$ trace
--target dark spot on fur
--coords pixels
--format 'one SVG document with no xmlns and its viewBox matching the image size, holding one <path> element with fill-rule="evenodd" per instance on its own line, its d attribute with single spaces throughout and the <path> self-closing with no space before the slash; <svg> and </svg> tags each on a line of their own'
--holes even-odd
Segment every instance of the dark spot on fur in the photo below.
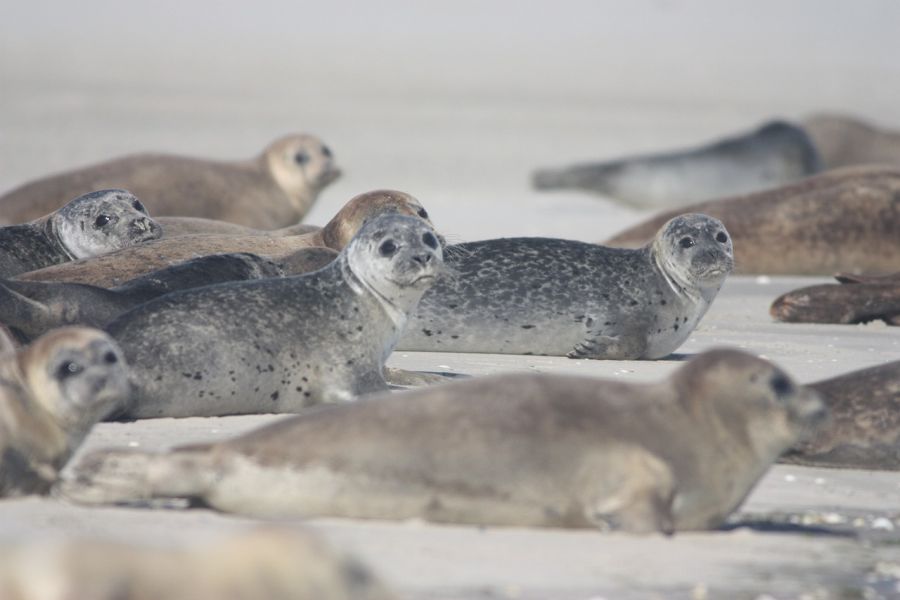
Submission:
<svg viewBox="0 0 900 600">
<path fill-rule="evenodd" d="M 459 306 L 456 304 L 450 304 L 449 303 L 448 308 L 453 309 L 457 308 Z"/>
<path fill-rule="evenodd" d="M 279 397 L 279 393 L 277 390 L 270 395 L 270 399 L 273 401 L 277 401 Z"/>
<path fill-rule="evenodd" d="M 528 324 L 530 325 L 522 325 L 521 328 L 524 329 L 531 329 L 535 327 L 536 326 L 532 325 Z"/>
<path fill-rule="evenodd" d="M 307 382 L 309 381 L 307 377 L 304 376 L 301 378 L 303 382 Z"/>
<path fill-rule="evenodd" d="M 202 376 L 200 372 L 196 372 L 193 376 L 193 379 L 196 380 L 202 380 Z"/>
<path fill-rule="evenodd" d="M 660 304 L 664 306 L 667 305 L 667 301 L 664 299 L 660 301 Z"/>
<path fill-rule="evenodd" d="M 635 300 L 633 299 L 629 301 L 629 306 L 635 306 L 639 303 Z"/>
<path fill-rule="evenodd" d="M 434 333 L 430 330 L 426 329 L 422 329 L 423 334 L 426 336 L 431 337 L 433 334 Z"/>
<path fill-rule="evenodd" d="M 363 330 L 363 326 L 359 325 L 356 329 L 358 332 L 362 332 Z"/>
<path fill-rule="evenodd" d="M 451 335 L 450 337 L 453 339 L 459 339 L 459 336 L 457 335 Z"/>
<path fill-rule="evenodd" d="M 304 397 L 310 397 L 311 395 L 311 393 L 307 391 L 308 392 L 304 392 Z"/>
<path fill-rule="evenodd" d="M 679 330 L 679 325 L 676 323 L 674 326 L 674 330 L 677 331 Z"/>
</svg>

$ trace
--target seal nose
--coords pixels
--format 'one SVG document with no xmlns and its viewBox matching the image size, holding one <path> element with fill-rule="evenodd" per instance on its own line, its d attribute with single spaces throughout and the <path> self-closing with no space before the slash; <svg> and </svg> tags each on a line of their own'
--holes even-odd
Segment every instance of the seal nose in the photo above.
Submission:
<svg viewBox="0 0 900 600">
<path fill-rule="evenodd" d="M 142 234 L 149 233 L 156 237 L 160 237 L 161 233 L 161 228 L 156 222 L 146 217 L 142 217 L 133 220 L 131 224 L 131 229 L 134 234 Z"/>
<path fill-rule="evenodd" d="M 427 265 L 431 261 L 433 257 L 433 253 L 423 253 L 412 256 L 413 260 L 417 263 L 423 266 Z"/>
</svg>

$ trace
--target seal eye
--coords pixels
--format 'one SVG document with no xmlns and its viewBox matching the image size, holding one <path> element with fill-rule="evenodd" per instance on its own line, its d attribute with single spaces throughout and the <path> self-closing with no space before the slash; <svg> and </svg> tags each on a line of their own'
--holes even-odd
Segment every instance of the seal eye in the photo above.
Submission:
<svg viewBox="0 0 900 600">
<path fill-rule="evenodd" d="M 330 159 L 333 155 L 333 154 L 329 147 L 325 145 L 323 145 L 321 149 L 322 155 Z"/>
<path fill-rule="evenodd" d="M 427 212 L 424 208 L 420 208 L 417 212 L 417 214 L 420 218 L 424 219 L 428 219 L 429 217 Z"/>
<path fill-rule="evenodd" d="M 678 242 L 681 247 L 686 249 L 694 246 L 695 244 L 694 240 L 692 238 L 688 237 L 684 237 Z"/>
<path fill-rule="evenodd" d="M 139 200 L 135 200 L 132 204 L 133 208 L 145 214 L 147 214 L 146 208 L 144 206 Z"/>
<path fill-rule="evenodd" d="M 114 364 L 118 362 L 118 357 L 113 351 L 109 351 L 103 355 L 103 361 L 107 364 Z"/>
<path fill-rule="evenodd" d="M 65 361 L 57 368 L 56 375 L 58 379 L 62 380 L 77 374 L 83 370 L 83 367 L 79 364 L 73 361 Z"/>
<path fill-rule="evenodd" d="M 304 151 L 299 151 L 294 156 L 294 160 L 296 164 L 301 165 L 306 164 L 309 160 L 309 155 Z"/>
<path fill-rule="evenodd" d="M 422 237 L 422 241 L 428 246 L 433 249 L 436 249 L 438 244 L 436 239 L 434 235 L 430 232 L 426 232 Z"/>
<path fill-rule="evenodd" d="M 727 242 L 728 240 L 728 236 L 723 232 L 719 232 L 716 236 L 716 241 L 723 244 Z"/>
<path fill-rule="evenodd" d="M 95 220 L 94 224 L 95 228 L 100 228 L 106 226 L 110 222 L 111 218 L 107 215 L 99 215 Z"/>
<path fill-rule="evenodd" d="M 398 249 L 395 243 L 391 240 L 387 240 L 380 245 L 379 250 L 380 254 L 385 257 L 393 255 Z"/>
<path fill-rule="evenodd" d="M 784 375 L 778 374 L 771 379 L 770 384 L 773 391 L 779 396 L 783 396 L 793 391 L 793 385 Z"/>
</svg>

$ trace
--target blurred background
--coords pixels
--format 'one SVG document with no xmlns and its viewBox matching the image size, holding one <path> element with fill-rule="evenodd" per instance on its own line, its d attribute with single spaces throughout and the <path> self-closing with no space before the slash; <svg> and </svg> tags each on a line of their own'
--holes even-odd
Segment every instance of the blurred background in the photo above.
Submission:
<svg viewBox="0 0 900 600">
<path fill-rule="evenodd" d="M 158 151 L 225 159 L 250 158 L 277 136 L 298 130 L 318 134 L 332 147 L 346 176 L 325 191 L 307 221 L 322 224 L 352 195 L 382 186 L 412 192 L 430 210 L 435 224 L 455 242 L 503 235 L 547 235 L 597 241 L 643 216 L 638 212 L 578 193 L 539 194 L 529 189 L 531 169 L 699 144 L 719 136 L 750 129 L 769 117 L 799 118 L 816 111 L 845 111 L 886 127 L 900 127 L 900 4 L 894 0 L 756 0 L 484 1 L 458 0 L 357 2 L 160 0 L 154 2 L 7 0 L 0 5 L 0 192 L 42 175 L 131 152 Z"/>
</svg>

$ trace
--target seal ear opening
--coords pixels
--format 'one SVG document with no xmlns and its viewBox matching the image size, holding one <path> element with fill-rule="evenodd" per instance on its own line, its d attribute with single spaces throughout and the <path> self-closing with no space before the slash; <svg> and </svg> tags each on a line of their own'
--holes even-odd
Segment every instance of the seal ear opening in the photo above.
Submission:
<svg viewBox="0 0 900 600">
<path fill-rule="evenodd" d="M 23 333 L 27 337 L 32 339 L 44 333 L 47 328 L 46 324 L 50 317 L 50 310 L 46 305 L 31 299 L 9 288 L 10 282 L 0 279 L 0 322 Z"/>
</svg>

